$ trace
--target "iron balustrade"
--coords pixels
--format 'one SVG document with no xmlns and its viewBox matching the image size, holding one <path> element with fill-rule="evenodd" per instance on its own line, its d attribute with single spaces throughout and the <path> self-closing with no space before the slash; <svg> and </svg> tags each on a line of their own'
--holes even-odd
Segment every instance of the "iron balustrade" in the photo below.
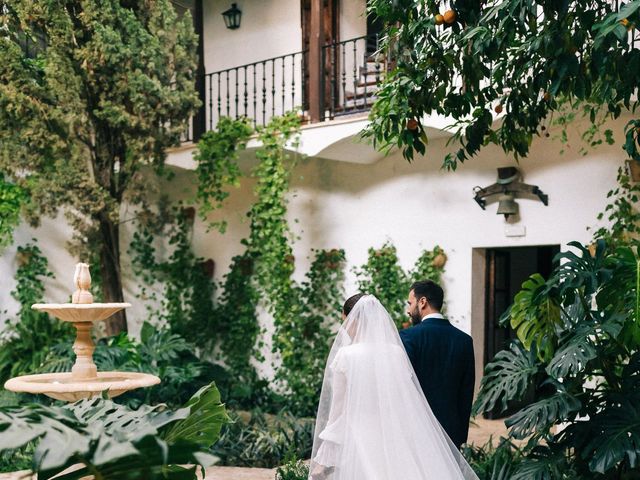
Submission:
<svg viewBox="0 0 640 480">
<path fill-rule="evenodd" d="M 310 102 L 320 102 L 321 122 L 345 115 L 367 112 L 375 102 L 377 89 L 391 63 L 390 58 L 379 51 L 380 35 L 374 34 L 324 45 L 322 49 L 320 72 L 321 79 L 320 98 L 309 98 L 309 59 L 308 50 L 297 52 L 205 74 L 201 95 L 204 117 L 204 130 L 213 130 L 222 116 L 249 118 L 255 126 L 265 125 L 272 117 L 297 109 L 301 111 L 303 121 L 309 121 L 308 115 Z M 640 32 L 637 28 L 629 29 L 628 38 L 629 48 L 640 48 Z M 183 136 L 182 141 L 195 141 L 193 125 Z M 464 80 L 459 74 L 453 80 L 454 88 L 464 88 Z M 611 0 L 611 7 L 602 14 L 618 11 L 618 0 Z M 448 2 L 444 2 L 443 8 L 447 7 Z M 539 15 L 542 22 L 542 11 Z"/>
<path fill-rule="evenodd" d="M 215 128 L 220 118 L 224 116 L 235 118 L 246 117 L 253 121 L 254 126 L 265 125 L 273 116 L 280 115 L 295 109 L 302 109 L 305 104 L 305 69 L 304 62 L 307 52 L 302 51 L 205 74 L 205 96 L 202 100 L 206 109 L 206 129 L 211 130 Z"/>
<path fill-rule="evenodd" d="M 338 116 L 368 111 L 376 99 L 377 88 L 387 70 L 388 61 L 384 54 L 379 52 L 380 37 L 377 33 L 330 44 L 323 47 L 322 52 L 322 78 L 323 86 L 322 90 L 324 97 L 321 101 L 324 106 L 324 119 L 332 119 Z"/>
</svg>

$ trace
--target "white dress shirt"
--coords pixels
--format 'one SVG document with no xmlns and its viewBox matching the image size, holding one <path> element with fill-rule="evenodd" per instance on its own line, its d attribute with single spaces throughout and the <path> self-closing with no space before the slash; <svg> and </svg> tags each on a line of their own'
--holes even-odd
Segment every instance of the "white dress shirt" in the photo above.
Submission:
<svg viewBox="0 0 640 480">
<path fill-rule="evenodd" d="M 433 318 L 442 319 L 446 318 L 440 313 L 438 312 L 434 313 L 429 314 L 422 318 L 422 321 L 425 321 L 426 319 Z"/>
</svg>

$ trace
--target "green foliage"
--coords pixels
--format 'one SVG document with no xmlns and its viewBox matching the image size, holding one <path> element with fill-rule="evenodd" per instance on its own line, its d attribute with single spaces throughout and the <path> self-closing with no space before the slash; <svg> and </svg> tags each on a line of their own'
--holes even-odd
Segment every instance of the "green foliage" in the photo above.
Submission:
<svg viewBox="0 0 640 480">
<path fill-rule="evenodd" d="M 249 211 L 250 235 L 242 241 L 246 251 L 234 257 L 222 283 L 216 305 L 212 303 L 213 292 L 211 282 L 200 275 L 199 260 L 191 251 L 187 225 L 178 215 L 178 224 L 164 227 L 173 253 L 167 261 L 158 260 L 154 246 L 155 238 L 150 229 L 135 233 L 131 247 L 134 269 L 147 285 L 141 294 L 151 298 L 160 284 L 163 289 L 161 310 L 152 316 L 167 323 L 173 331 L 209 351 L 219 348 L 220 358 L 229 367 L 229 383 L 220 382 L 230 404 L 239 407 L 262 405 L 273 411 L 286 399 L 289 407 L 299 414 L 310 415 L 314 413 L 322 378 L 322 365 L 328 352 L 331 322 L 339 310 L 342 294 L 344 251 L 334 250 L 317 252 L 305 282 L 298 286 L 291 278 L 294 268 L 290 232 L 286 217 L 290 173 L 296 161 L 285 150 L 296 146 L 299 124 L 298 116 L 293 112 L 282 117 L 273 118 L 268 125 L 257 130 L 261 145 L 256 152 L 258 163 L 250 174 L 256 181 L 256 201 Z M 245 146 L 250 131 L 246 122 L 226 119 L 219 124 L 217 130 L 201 140 L 195 157 L 198 163 L 199 188 L 197 196 L 205 215 L 221 205 L 228 194 L 225 187 L 239 183 L 241 174 L 237 152 Z M 282 360 L 276 374 L 281 394 L 271 392 L 266 381 L 258 377 L 253 361 L 263 361 L 260 350 L 264 345 L 256 311 L 259 304 L 267 308 L 274 320 L 273 350 Z"/>
<path fill-rule="evenodd" d="M 179 20 L 170 0 L 131 1 L 101 0 L 41 3 L 28 0 L 2 2 L 3 14 L 0 19 L 0 170 L 6 181 L 13 183 L 28 193 L 30 201 L 23 204 L 23 213 L 34 226 L 44 216 L 55 216 L 62 208 L 74 230 L 73 252 L 86 259 L 91 251 L 99 252 L 105 301 L 122 301 L 120 272 L 119 225 L 122 204 L 138 205 L 146 214 L 150 213 L 149 203 L 155 192 L 153 179 L 140 171 L 147 165 L 159 174 L 164 174 L 165 149 L 177 144 L 199 102 L 195 88 L 197 40 L 189 14 Z M 23 46 L 26 38 L 37 47 L 29 51 Z"/>
<path fill-rule="evenodd" d="M 507 410 L 508 400 L 523 397 L 529 386 L 535 378 L 540 368 L 536 363 L 536 357 L 535 350 L 527 351 L 519 343 L 515 342 L 511 345 L 509 350 L 501 350 L 486 367 L 480 389 L 482 393 L 477 399 L 474 405 L 474 414 L 490 411 L 499 405 L 502 411 Z"/>
<path fill-rule="evenodd" d="M 0 430 L 4 431 L 0 439 L 0 452 L 7 452 L 35 441 L 32 469 L 43 479 L 51 478 L 73 465 L 80 464 L 81 468 L 58 478 L 78 479 L 91 475 L 103 479 L 196 479 L 197 466 L 206 467 L 216 460 L 207 451 L 218 438 L 221 426 L 229 420 L 215 385 L 211 384 L 198 391 L 185 406 L 175 411 L 166 410 L 164 406 L 142 406 L 136 411 L 103 399 L 83 400 L 71 405 L 62 407 L 47 407 L 33 404 L 22 407 L 10 407 L 0 410 Z M 189 467 L 180 467 L 184 464 L 193 465 Z"/>
<path fill-rule="evenodd" d="M 635 478 L 640 474 L 640 392 L 640 316 L 640 258 L 636 241 L 623 246 L 609 247 L 600 239 L 591 250 L 575 242 L 569 244 L 573 249 L 558 255 L 559 265 L 547 281 L 541 284 L 538 277 L 529 282 L 525 294 L 528 299 L 510 307 L 518 316 L 523 335 L 530 345 L 529 349 L 519 344 L 512 345 L 511 350 L 500 352 L 488 366 L 474 410 L 478 412 L 491 411 L 497 404 L 504 410 L 509 400 L 523 400 L 529 382 L 537 390 L 537 399 L 506 420 L 511 438 L 530 438 L 523 451 L 525 457 L 512 478 L 600 478 L 604 479 Z M 548 312 L 540 307 L 550 303 L 556 306 L 559 314 L 553 321 L 554 327 L 546 329 L 543 336 L 537 326 L 548 321 Z M 544 342 L 545 355 L 537 355 L 537 344 Z M 558 433 L 554 433 L 552 427 L 561 423 L 565 427 Z"/>
<path fill-rule="evenodd" d="M 150 316 L 156 324 L 169 326 L 172 332 L 199 346 L 212 345 L 215 339 L 216 323 L 213 301 L 214 284 L 203 267 L 203 259 L 196 256 L 191 247 L 192 224 L 184 213 L 176 209 L 173 214 L 175 222 L 166 224 L 161 236 L 167 238 L 171 253 L 166 261 L 159 260 L 154 245 L 154 237 L 150 229 L 143 228 L 135 232 L 130 247 L 133 271 L 146 283 L 140 294 L 153 300 L 158 300 L 155 290 L 162 289 L 159 309 L 150 312 Z M 203 330 L 210 334 L 203 335 Z"/>
<path fill-rule="evenodd" d="M 28 470 L 31 468 L 34 449 L 32 444 L 28 444 L 27 446 L 10 452 L 0 454 L 0 473 L 6 473 L 15 472 L 23 470 Z"/>
<path fill-rule="evenodd" d="M 136 371 L 150 373 L 161 378 L 162 383 L 148 388 L 132 390 L 118 397 L 117 402 L 136 408 L 142 404 L 153 404 L 163 403 L 173 408 L 187 401 L 189 394 L 214 380 L 218 382 L 227 382 L 227 373 L 222 367 L 199 359 L 194 352 L 194 346 L 167 328 L 155 327 L 146 321 L 142 326 L 140 342 L 133 340 L 123 333 L 116 336 L 103 338 L 98 341 L 94 355 L 94 361 L 100 371 Z"/>
<path fill-rule="evenodd" d="M 50 278 L 54 275 L 49 271 L 47 259 L 43 256 L 41 251 L 34 243 L 19 247 L 17 257 L 19 265 L 15 276 L 16 289 L 10 293 L 20 304 L 18 318 L 7 321 L 0 338 L 0 383 L 4 383 L 9 378 L 20 375 L 64 370 L 70 366 L 70 355 L 57 356 L 61 350 L 70 349 L 74 336 L 71 327 L 67 324 L 51 318 L 45 313 L 31 309 L 31 305 L 42 302 L 44 293 L 43 278 Z"/>
<path fill-rule="evenodd" d="M 607 197 L 610 201 L 605 208 L 606 209 L 597 216 L 598 220 L 605 218 L 610 223 L 605 227 L 599 228 L 594 234 L 594 239 L 603 239 L 610 243 L 628 243 L 629 239 L 633 238 L 637 238 L 640 233 L 640 213 L 638 210 L 638 202 L 640 198 L 640 184 L 631 181 L 630 174 L 626 168 L 621 167 L 618 169 L 617 180 L 618 185 L 607 193 Z"/>
<path fill-rule="evenodd" d="M 405 326 L 408 321 L 406 314 L 406 302 L 411 284 L 416 281 L 430 279 L 440 284 L 446 258 L 441 247 L 437 246 L 431 251 L 426 250 L 422 252 L 415 266 L 409 272 L 405 272 L 399 264 L 396 248 L 388 241 L 379 249 L 369 248 L 367 263 L 355 271 L 359 290 L 375 295 L 387 309 L 399 329 Z"/>
<path fill-rule="evenodd" d="M 221 292 L 216 309 L 220 324 L 218 334 L 220 341 L 220 347 L 226 362 L 237 377 L 240 384 L 254 384 L 257 376 L 255 369 L 251 363 L 252 358 L 263 359 L 258 349 L 261 345 L 258 341 L 261 331 L 257 319 L 256 306 L 260 300 L 260 295 L 252 280 L 254 266 L 251 256 L 247 251 L 240 255 L 234 256 L 228 272 L 225 276 L 221 288 Z M 247 392 L 243 397 L 247 397 L 251 394 Z"/>
<path fill-rule="evenodd" d="M 27 201 L 27 196 L 24 190 L 15 184 L 5 181 L 0 171 L 0 247 L 6 246 L 12 243 L 13 237 L 12 238 L 13 229 L 20 223 L 20 212 L 23 203 Z"/>
<path fill-rule="evenodd" d="M 462 453 L 465 458 L 478 476 L 480 480 L 511 480 L 516 469 L 516 465 L 521 461 L 521 453 L 517 447 L 507 439 L 502 438 L 495 448 L 491 439 L 484 445 L 480 446 L 465 444 L 462 448 Z"/>
<path fill-rule="evenodd" d="M 625 108 L 633 111 L 637 105 L 636 94 L 640 80 L 627 72 L 640 70 L 640 47 L 628 40 L 631 35 L 637 37 L 636 26 L 640 25 L 640 0 L 620 4 L 606 0 L 550 2 L 527 0 L 490 1 L 482 2 L 462 0 L 450 4 L 457 17 L 451 25 L 436 26 L 435 15 L 443 12 L 440 2 L 416 0 L 370 0 L 368 9 L 387 24 L 382 49 L 394 60 L 395 68 L 384 80 L 371 113 L 371 123 L 366 133 L 382 149 L 401 148 L 405 158 L 410 161 L 416 152 L 423 154 L 428 140 L 425 129 L 420 123 L 423 119 L 436 114 L 452 119 L 453 136 L 450 142 L 460 147 L 445 157 L 443 166 L 453 169 L 492 142 L 517 158 L 527 156 L 534 137 L 543 133 L 541 128 L 553 113 L 568 105 L 573 111 L 588 104 L 588 121 L 597 128 L 604 117 L 617 118 Z M 631 158 L 640 159 L 639 119 L 634 119 L 626 127 L 624 149 Z M 504 115 L 495 123 L 494 110 Z M 408 120 L 418 121 L 417 128 L 408 125 Z"/>
<path fill-rule="evenodd" d="M 301 460 L 296 460 L 294 456 L 294 458 L 288 461 L 283 465 L 277 468 L 276 473 L 275 480 L 307 480 L 309 475 L 309 466 Z"/>
<path fill-rule="evenodd" d="M 305 282 L 295 288 L 294 293 L 298 300 L 296 304 L 291 306 L 291 315 L 287 317 L 288 323 L 282 322 L 276 336 L 274 336 L 281 360 L 281 364 L 276 372 L 276 380 L 284 381 L 286 386 L 287 407 L 295 414 L 301 416 L 314 416 L 323 380 L 325 362 L 328 355 L 332 338 L 339 321 L 343 289 L 345 254 L 343 250 L 320 250 L 316 252 Z"/>
<path fill-rule="evenodd" d="M 244 118 L 235 120 L 228 117 L 222 117 L 218 122 L 216 129 L 205 133 L 198 142 L 194 159 L 197 163 L 196 172 L 198 180 L 197 198 L 201 206 L 199 213 L 202 219 L 206 221 L 208 215 L 216 209 L 221 207 L 224 201 L 229 195 L 228 186 L 238 187 L 240 183 L 241 173 L 238 163 L 238 152 L 246 148 L 246 144 L 253 131 L 248 119 Z M 226 221 L 208 223 L 210 227 L 217 228 L 223 233 L 226 229 Z"/>
<path fill-rule="evenodd" d="M 560 316 L 558 308 L 553 298 L 545 294 L 545 279 L 539 274 L 534 274 L 522 284 L 520 292 L 516 294 L 513 304 L 508 313 L 510 324 L 527 351 L 531 350 L 533 344 L 536 344 L 538 353 L 542 359 L 548 360 L 552 357 L 555 346 L 552 342 L 554 341 L 556 332 L 560 326 Z"/>
<path fill-rule="evenodd" d="M 219 464 L 260 468 L 274 468 L 282 464 L 292 457 L 299 458 L 309 458 L 312 446 L 314 420 L 309 418 L 297 418 L 286 412 L 275 415 L 269 415 L 257 410 L 248 415 L 231 415 L 234 422 L 226 425 L 218 442 L 213 448 L 212 453 L 221 459 Z"/>
</svg>

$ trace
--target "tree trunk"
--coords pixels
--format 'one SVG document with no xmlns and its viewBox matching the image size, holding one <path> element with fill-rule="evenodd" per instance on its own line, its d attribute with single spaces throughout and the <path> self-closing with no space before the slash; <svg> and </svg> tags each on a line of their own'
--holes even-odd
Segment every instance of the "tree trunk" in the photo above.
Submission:
<svg viewBox="0 0 640 480">
<path fill-rule="evenodd" d="M 101 215 L 99 220 L 100 224 L 100 232 L 102 240 L 100 250 L 100 264 L 102 279 L 102 289 L 105 302 L 124 302 L 120 264 L 119 231 L 119 226 L 114 223 L 107 215 Z M 115 335 L 123 331 L 127 332 L 126 310 L 122 310 L 105 321 L 106 331 L 107 335 Z"/>
</svg>

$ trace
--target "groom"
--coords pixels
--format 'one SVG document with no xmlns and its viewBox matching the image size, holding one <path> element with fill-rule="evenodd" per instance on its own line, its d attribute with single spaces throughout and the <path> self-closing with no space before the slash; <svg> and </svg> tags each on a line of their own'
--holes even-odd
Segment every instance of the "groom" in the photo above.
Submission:
<svg viewBox="0 0 640 480">
<path fill-rule="evenodd" d="M 473 343 L 470 336 L 453 326 L 440 312 L 443 302 L 443 289 L 431 280 L 414 282 L 409 292 L 407 313 L 410 317 L 414 326 L 400 332 L 400 336 L 415 371 L 421 387 L 436 418 L 458 449 L 467 441 L 470 416 L 475 380 Z"/>
</svg>

